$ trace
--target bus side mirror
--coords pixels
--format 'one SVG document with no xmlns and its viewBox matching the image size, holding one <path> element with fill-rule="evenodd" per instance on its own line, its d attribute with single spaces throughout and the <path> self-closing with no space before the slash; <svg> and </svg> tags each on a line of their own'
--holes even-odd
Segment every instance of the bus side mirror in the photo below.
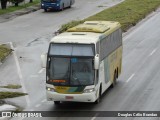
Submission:
<svg viewBox="0 0 160 120">
<path fill-rule="evenodd" d="M 41 55 L 41 66 L 42 68 L 46 68 L 47 55 L 48 54 L 44 53 Z"/>
<path fill-rule="evenodd" d="M 96 54 L 94 58 L 94 67 L 97 71 L 99 68 L 99 54 Z"/>
</svg>

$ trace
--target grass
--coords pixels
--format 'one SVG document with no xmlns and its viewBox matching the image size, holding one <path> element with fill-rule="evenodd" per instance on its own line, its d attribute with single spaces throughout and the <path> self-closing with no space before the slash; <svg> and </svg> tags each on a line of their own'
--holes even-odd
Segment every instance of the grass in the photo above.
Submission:
<svg viewBox="0 0 160 120">
<path fill-rule="evenodd" d="M 21 88 L 21 85 L 9 84 L 6 86 L 0 86 L 2 88 L 15 89 L 17 89 Z"/>
<path fill-rule="evenodd" d="M 18 10 L 29 7 L 30 6 L 36 5 L 41 2 L 39 1 L 41 0 L 33 0 L 33 2 L 31 3 L 23 3 L 22 1 L 21 5 L 20 3 L 18 7 L 12 6 L 7 7 L 7 9 L 2 10 L 1 8 L 0 10 L 0 15 L 8 13 L 13 12 L 17 10 Z"/>
<path fill-rule="evenodd" d="M 27 93 L 15 92 L 0 92 L 0 99 L 11 98 L 22 96 L 27 95 Z"/>
<path fill-rule="evenodd" d="M 64 25 L 60 28 L 60 32 L 64 32 L 65 31 L 69 28 L 79 24 L 83 22 L 81 21 L 104 21 L 116 21 L 120 22 L 122 26 L 122 30 L 125 32 L 126 31 L 131 27 L 136 25 L 139 21 L 146 17 L 147 15 L 153 11 L 155 11 L 160 5 L 160 0 L 125 0 L 125 1 L 117 5 L 102 11 L 103 12 L 101 12 L 83 20 L 77 21 L 73 21 Z"/>
<path fill-rule="evenodd" d="M 84 20 L 79 20 L 81 21 L 72 21 L 66 24 L 62 25 L 60 29 L 59 30 L 60 33 L 65 31 L 69 28 L 73 27 L 79 24 L 84 22 Z"/>
<path fill-rule="evenodd" d="M 9 49 L 4 45 L 0 45 L 0 62 L 2 62 L 12 51 L 13 50 Z"/>
</svg>

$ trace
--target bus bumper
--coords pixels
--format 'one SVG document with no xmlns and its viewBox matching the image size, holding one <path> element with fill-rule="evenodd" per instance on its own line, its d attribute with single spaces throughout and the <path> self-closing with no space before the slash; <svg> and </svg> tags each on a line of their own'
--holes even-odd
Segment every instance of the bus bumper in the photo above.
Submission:
<svg viewBox="0 0 160 120">
<path fill-rule="evenodd" d="M 47 9 L 60 10 L 60 8 L 59 4 L 57 5 L 58 4 L 46 3 L 41 3 L 41 9 Z"/>
<path fill-rule="evenodd" d="M 47 91 L 46 95 L 47 93 L 47 100 L 50 101 L 66 101 L 81 102 L 95 102 L 97 98 L 96 95 L 96 93 L 94 92 L 89 93 L 75 94 L 62 94 L 50 91 Z"/>
</svg>

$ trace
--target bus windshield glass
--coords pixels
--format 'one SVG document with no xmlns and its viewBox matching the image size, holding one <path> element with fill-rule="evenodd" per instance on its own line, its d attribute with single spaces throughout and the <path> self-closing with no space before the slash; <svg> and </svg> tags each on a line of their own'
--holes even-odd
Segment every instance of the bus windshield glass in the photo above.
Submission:
<svg viewBox="0 0 160 120">
<path fill-rule="evenodd" d="M 49 80 L 46 82 L 48 82 L 54 85 L 61 86 L 75 86 L 86 85 L 90 85 L 94 84 L 94 74 L 93 63 L 93 59 L 91 58 L 66 58 L 50 57 L 49 60 L 49 65 L 48 76 Z"/>
<path fill-rule="evenodd" d="M 43 0 L 41 1 L 48 2 L 57 3 L 59 1 L 57 0 Z"/>
<path fill-rule="evenodd" d="M 94 57 L 95 52 L 94 45 L 95 44 L 74 44 L 64 43 L 66 44 L 62 43 L 52 43 L 51 45 L 50 43 L 49 54 L 48 52 L 49 56 L 62 56 L 60 57 L 64 56 L 68 56 L 66 57 L 71 56 L 72 56 L 76 57 L 74 56 L 78 57 L 76 56 L 83 57 Z"/>
</svg>

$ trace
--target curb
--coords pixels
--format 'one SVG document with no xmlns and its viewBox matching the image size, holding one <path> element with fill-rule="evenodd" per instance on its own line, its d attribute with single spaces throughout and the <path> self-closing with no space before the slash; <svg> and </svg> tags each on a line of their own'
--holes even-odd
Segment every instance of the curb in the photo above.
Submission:
<svg viewBox="0 0 160 120">
<path fill-rule="evenodd" d="M 34 12 L 41 9 L 39 4 L 36 5 L 27 7 L 28 8 L 24 8 L 13 12 L 0 15 L 0 23 L 2 23 L 10 20 L 22 15 L 28 14 L 32 12 Z"/>
</svg>

